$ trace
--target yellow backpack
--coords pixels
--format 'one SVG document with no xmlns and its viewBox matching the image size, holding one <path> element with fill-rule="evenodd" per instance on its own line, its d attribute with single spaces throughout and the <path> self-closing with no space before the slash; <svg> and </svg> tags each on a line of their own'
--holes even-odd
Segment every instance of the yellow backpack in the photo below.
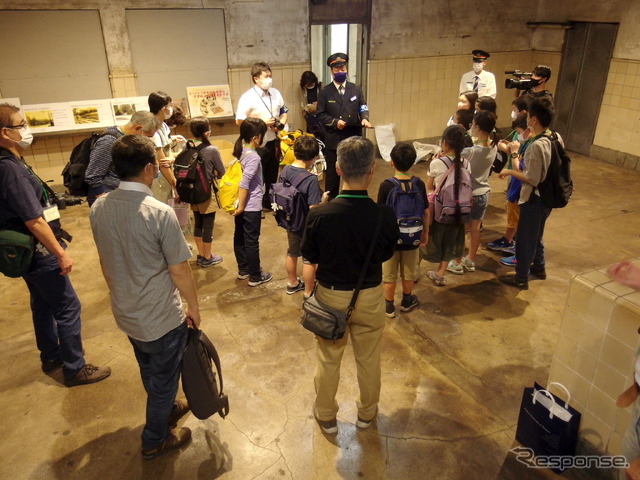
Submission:
<svg viewBox="0 0 640 480">
<path fill-rule="evenodd" d="M 315 138 L 314 135 L 308 133 L 306 134 L 300 130 L 293 130 L 295 131 L 288 132 L 282 131 L 278 132 L 278 138 L 280 141 L 280 147 L 282 155 L 282 158 L 279 165 L 289 165 L 293 163 L 295 159 L 293 148 L 295 141 L 299 136 L 304 135 L 308 135 Z"/>
<path fill-rule="evenodd" d="M 224 174 L 219 181 L 218 188 L 218 201 L 221 209 L 231 214 L 234 213 L 238 206 L 238 199 L 239 185 L 243 173 L 241 164 L 239 160 L 235 159 L 227 166 Z"/>
</svg>

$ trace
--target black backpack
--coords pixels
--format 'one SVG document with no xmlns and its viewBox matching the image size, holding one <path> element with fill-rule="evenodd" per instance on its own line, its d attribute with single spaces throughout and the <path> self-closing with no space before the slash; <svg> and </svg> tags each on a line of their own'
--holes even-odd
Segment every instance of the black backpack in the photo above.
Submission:
<svg viewBox="0 0 640 480">
<path fill-rule="evenodd" d="M 570 166 L 571 160 L 560 141 L 556 132 L 552 132 L 548 138 L 551 142 L 551 158 L 545 179 L 539 183 L 537 187 L 544 206 L 548 208 L 562 208 L 567 205 L 571 197 L 573 190 L 573 184 L 570 172 Z"/>
<path fill-rule="evenodd" d="M 182 202 L 193 204 L 197 204 L 207 201 L 211 196 L 211 185 L 212 179 L 207 174 L 204 161 L 201 150 L 210 144 L 203 141 L 197 148 L 193 141 L 189 140 L 186 145 L 184 150 L 176 157 L 174 164 L 174 173 L 176 180 L 176 190 Z"/>
<path fill-rule="evenodd" d="M 223 392 L 223 381 L 219 357 L 215 348 L 204 332 L 196 328 L 190 328 L 182 362 L 181 372 L 182 376 L 182 386 L 191 411 L 199 419 L 204 420 L 217 413 L 224 419 L 229 412 L 229 403 L 228 398 Z M 219 390 L 215 373 L 212 369 L 212 360 L 215 364 L 220 384 Z"/>
<path fill-rule="evenodd" d="M 90 154 L 96 142 L 105 135 L 118 136 L 114 133 L 110 132 L 95 133 L 83 140 L 73 148 L 69 161 L 65 166 L 61 174 L 63 178 L 63 183 L 70 195 L 81 196 L 86 196 L 88 191 L 88 185 L 85 181 L 86 170 L 90 161 Z"/>
</svg>

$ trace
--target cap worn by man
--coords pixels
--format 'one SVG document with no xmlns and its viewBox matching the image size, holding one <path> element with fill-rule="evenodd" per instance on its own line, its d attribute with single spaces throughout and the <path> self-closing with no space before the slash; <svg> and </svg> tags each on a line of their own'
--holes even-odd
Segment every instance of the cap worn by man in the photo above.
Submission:
<svg viewBox="0 0 640 480">
<path fill-rule="evenodd" d="M 474 50 L 472 51 L 473 61 L 475 62 L 479 62 L 486 61 L 490 56 L 491 55 L 487 52 L 482 50 Z"/>
<path fill-rule="evenodd" d="M 327 58 L 327 66 L 331 68 L 341 67 L 348 64 L 349 58 L 347 54 L 343 53 L 335 53 Z"/>
</svg>

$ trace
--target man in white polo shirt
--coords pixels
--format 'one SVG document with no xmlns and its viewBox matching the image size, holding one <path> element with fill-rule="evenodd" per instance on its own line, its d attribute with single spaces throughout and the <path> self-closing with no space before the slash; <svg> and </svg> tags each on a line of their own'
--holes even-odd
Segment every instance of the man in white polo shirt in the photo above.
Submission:
<svg viewBox="0 0 640 480">
<path fill-rule="evenodd" d="M 186 403 L 176 400 L 182 358 L 187 339 L 187 327 L 200 325 L 199 305 L 195 284 L 188 261 L 191 254 L 173 209 L 152 196 L 151 185 L 160 172 L 157 164 L 155 146 L 149 138 L 139 135 L 125 135 L 115 142 L 112 151 L 114 169 L 120 180 L 119 186 L 108 195 L 98 198 L 91 209 L 90 221 L 104 276 L 110 290 L 111 306 L 118 327 L 128 335 L 140 368 L 142 382 L 147 393 L 146 423 L 142 433 L 142 457 L 149 459 L 186 444 L 192 438 L 189 428 L 174 429 L 178 419 L 189 411 Z M 185 298 L 188 307 L 183 310 L 180 294 Z"/>
<path fill-rule="evenodd" d="M 485 96 L 496 97 L 496 84 L 494 74 L 484 70 L 486 66 L 490 54 L 482 50 L 472 50 L 473 64 L 473 70 L 464 74 L 461 79 L 458 94 L 468 91 L 473 91 L 477 93 L 479 97 Z"/>
<path fill-rule="evenodd" d="M 265 122 L 268 128 L 264 140 L 264 144 L 256 150 L 261 159 L 265 191 L 263 197 L 263 208 L 271 210 L 271 203 L 269 197 L 269 189 L 272 184 L 277 182 L 279 163 L 279 145 L 276 136 L 278 131 L 283 129 L 288 120 L 288 109 L 282 96 L 278 90 L 272 87 L 272 74 L 269 64 L 262 62 L 253 64 L 251 75 L 254 86 L 240 97 L 236 114 L 236 123 L 238 127 L 246 117 L 260 118 Z"/>
</svg>

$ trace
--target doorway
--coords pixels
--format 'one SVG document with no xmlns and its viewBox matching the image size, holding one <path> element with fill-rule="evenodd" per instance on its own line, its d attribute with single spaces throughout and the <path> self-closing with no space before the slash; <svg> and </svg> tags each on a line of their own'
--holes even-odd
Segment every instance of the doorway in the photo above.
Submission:
<svg viewBox="0 0 640 480">
<path fill-rule="evenodd" d="M 327 25 L 311 25 L 311 69 L 325 86 L 332 81 L 330 71 L 326 64 L 326 60 L 331 54 L 339 52 L 345 53 L 349 56 L 348 73 L 348 80 L 358 85 L 364 92 L 366 87 L 367 61 L 366 55 L 367 33 L 366 25 L 358 24 L 331 24 Z"/>
<path fill-rule="evenodd" d="M 558 79 L 555 102 L 556 114 L 552 127 L 563 136 L 565 147 L 569 150 L 588 156 L 594 139 L 601 104 L 603 97 L 618 28 L 618 24 L 575 22 L 572 28 L 566 30 Z"/>
</svg>

